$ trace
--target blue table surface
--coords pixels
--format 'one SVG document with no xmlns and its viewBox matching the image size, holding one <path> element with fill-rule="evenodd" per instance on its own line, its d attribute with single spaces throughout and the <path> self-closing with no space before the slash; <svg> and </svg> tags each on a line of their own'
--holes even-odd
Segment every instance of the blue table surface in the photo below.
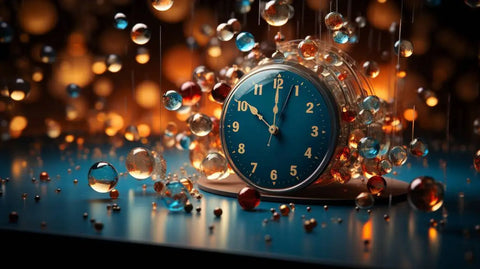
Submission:
<svg viewBox="0 0 480 269">
<path fill-rule="evenodd" d="M 389 204 L 376 204 L 369 215 L 366 210 L 355 210 L 354 205 L 329 205 L 327 210 L 320 204 L 295 204 L 295 210 L 278 221 L 271 220 L 271 208 L 278 210 L 281 203 L 262 201 L 255 211 L 246 211 L 241 208 L 236 198 L 222 196 L 202 191 L 203 198 L 199 200 L 191 198 L 194 208 L 200 205 L 201 211 L 170 213 L 153 189 L 153 181 L 149 178 L 143 181 L 134 179 L 127 173 L 120 177 L 116 188 L 121 196 L 113 201 L 107 193 L 98 193 L 89 187 L 87 177 L 89 168 L 95 162 L 101 160 L 110 162 L 121 173 L 126 172 L 124 160 L 129 150 L 138 144 L 129 142 L 118 148 L 114 148 L 109 144 L 89 144 L 80 149 L 74 144 L 68 145 L 66 149 L 60 150 L 53 144 L 39 147 L 37 142 L 16 141 L 1 145 L 0 176 L 5 181 L 0 185 L 3 194 L 0 198 L 0 229 L 4 230 L 129 242 L 174 248 L 184 248 L 300 262 L 347 267 L 432 268 L 478 268 L 480 264 L 480 232 L 474 228 L 480 224 L 480 177 L 472 167 L 472 150 L 451 149 L 447 152 L 443 151 L 432 152 L 424 158 L 409 157 L 406 165 L 394 168 L 395 178 L 409 182 L 417 176 L 428 175 L 446 184 L 445 202 L 442 208 L 435 212 L 426 213 L 415 210 L 405 201 Z M 190 175 L 201 175 L 190 164 L 188 151 L 167 148 L 163 153 L 167 163 L 167 172 L 181 175 L 181 166 Z M 311 232 L 305 232 L 303 221 L 314 217 L 319 225 Z M 52 181 L 44 182 L 38 180 L 41 170 L 49 173 Z M 95 231 L 90 219 L 104 223 L 103 231 Z M 9 223 L 9 214 L 13 211 L 18 212 L 19 218 L 17 223 Z M 107 205 L 117 203 L 121 208 L 119 212 L 107 210 Z M 220 218 L 214 216 L 213 210 L 218 206 L 224 211 Z M 434 228 L 430 224 L 432 218 L 439 224 Z M 385 221 L 384 214 L 389 214 L 390 222 Z M 157 209 L 152 209 L 152 202 L 157 202 Z M 88 219 L 83 218 L 84 211 L 88 213 Z M 266 241 L 264 236 L 270 236 L 272 241 Z M 41 200 L 35 201 L 34 196 L 39 195 Z M 34 183 L 32 176 L 37 178 Z"/>
</svg>

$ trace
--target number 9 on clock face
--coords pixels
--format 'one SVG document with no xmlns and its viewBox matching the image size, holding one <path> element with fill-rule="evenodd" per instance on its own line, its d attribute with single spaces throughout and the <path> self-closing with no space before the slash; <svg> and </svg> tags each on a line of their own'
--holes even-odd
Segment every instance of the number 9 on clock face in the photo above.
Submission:
<svg viewBox="0 0 480 269">
<path fill-rule="evenodd" d="M 277 63 L 258 67 L 246 75 L 237 83 L 224 103 L 221 119 L 220 131 L 223 149 L 232 168 L 240 178 L 252 186 L 264 192 L 275 193 L 285 193 L 301 189 L 309 185 L 319 177 L 329 164 L 337 143 L 339 131 L 338 107 L 332 94 L 323 82 L 310 70 L 300 65 L 287 63 Z"/>
</svg>

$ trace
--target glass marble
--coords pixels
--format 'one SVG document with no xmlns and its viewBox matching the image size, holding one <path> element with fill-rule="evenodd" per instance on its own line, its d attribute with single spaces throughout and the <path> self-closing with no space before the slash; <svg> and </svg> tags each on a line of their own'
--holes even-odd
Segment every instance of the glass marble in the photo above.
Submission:
<svg viewBox="0 0 480 269">
<path fill-rule="evenodd" d="M 250 0 L 235 0 L 235 9 L 238 13 L 243 14 L 244 14 L 248 13 L 251 9 L 251 4 Z"/>
<path fill-rule="evenodd" d="M 373 207 L 374 203 L 374 198 L 372 194 L 368 192 L 362 192 L 356 196 L 355 201 L 356 206 L 361 209 L 367 209 Z"/>
<path fill-rule="evenodd" d="M 232 65 L 232 66 L 228 68 L 225 74 L 226 82 L 230 84 L 231 85 L 235 85 L 240 79 L 244 74 L 243 70 L 238 66 L 236 65 Z"/>
<path fill-rule="evenodd" d="M 332 37 L 334 41 L 335 42 L 339 44 L 344 44 L 348 42 L 349 40 L 350 35 L 342 28 L 339 28 L 341 29 L 332 32 Z"/>
<path fill-rule="evenodd" d="M 314 40 L 312 40 L 310 36 L 308 36 L 298 44 L 298 54 L 299 54 L 306 60 L 310 60 L 314 59 L 317 55 L 319 50 L 318 46 Z"/>
<path fill-rule="evenodd" d="M 279 206 L 279 210 L 281 215 L 284 216 L 288 216 L 290 212 L 290 208 L 287 206 L 289 205 L 283 204 Z"/>
<path fill-rule="evenodd" d="M 380 98 L 374 95 L 370 95 L 370 96 L 365 97 L 362 102 L 362 105 L 364 109 L 368 110 L 372 113 L 377 113 L 380 109 L 381 103 Z"/>
<path fill-rule="evenodd" d="M 324 53 L 323 58 L 324 62 L 328 65 L 333 66 L 337 66 L 342 63 L 341 62 L 339 59 L 338 55 L 332 52 L 329 52 L 325 54 Z"/>
<path fill-rule="evenodd" d="M 406 40 L 399 40 L 395 42 L 394 47 L 394 52 L 401 57 L 405 58 L 410 57 L 413 53 L 413 45 L 410 41 Z"/>
<path fill-rule="evenodd" d="M 264 9 L 261 14 L 263 18 L 269 25 L 274 26 L 280 26 L 285 25 L 288 21 L 290 17 L 291 10 L 287 1 L 285 1 L 271 0 L 266 3 Z"/>
<path fill-rule="evenodd" d="M 125 161 L 125 165 L 128 172 L 131 176 L 138 180 L 143 180 L 151 176 L 155 164 L 155 160 L 150 151 L 145 148 L 141 147 L 136 147 L 131 149 L 128 154 Z"/>
<path fill-rule="evenodd" d="M 113 24 L 116 29 L 118 29 L 122 30 L 126 29 L 128 25 L 128 21 L 126 15 L 123 13 L 119 13 L 121 12 L 114 14 L 114 20 Z"/>
<path fill-rule="evenodd" d="M 379 175 L 379 164 L 380 160 L 379 158 L 375 158 L 367 159 L 366 158 L 362 160 L 361 166 L 363 174 L 368 178 L 372 176 Z"/>
<path fill-rule="evenodd" d="M 378 169 L 381 175 L 389 174 L 392 170 L 392 164 L 389 160 L 385 159 L 382 159 L 378 164 Z"/>
<path fill-rule="evenodd" d="M 111 191 L 110 189 L 109 195 L 111 199 L 118 199 L 119 195 L 119 191 L 116 189 L 112 189 Z"/>
<path fill-rule="evenodd" d="M 276 33 L 274 37 L 274 41 L 277 42 L 281 42 L 285 41 L 285 35 L 281 32 L 280 31 Z"/>
<path fill-rule="evenodd" d="M 165 191 L 163 197 L 162 195 L 162 200 L 167 209 L 171 212 L 178 212 L 184 210 L 184 206 L 189 202 L 188 197 L 188 193 L 183 184 L 175 180 L 173 180 L 165 184 Z"/>
<path fill-rule="evenodd" d="M 420 138 L 416 138 L 412 140 L 409 145 L 409 149 L 411 154 L 418 157 L 425 157 L 429 152 L 428 145 Z"/>
<path fill-rule="evenodd" d="M 223 213 L 223 210 L 220 208 L 218 207 L 214 209 L 213 212 L 216 217 L 220 217 Z"/>
<path fill-rule="evenodd" d="M 213 124 L 209 116 L 206 115 L 202 113 L 196 113 L 189 117 L 188 121 L 188 125 L 192 133 L 198 136 L 204 136 L 208 135 L 211 131 L 213 127 Z"/>
<path fill-rule="evenodd" d="M 234 32 L 232 26 L 226 23 L 221 23 L 217 26 L 216 31 L 216 35 L 219 40 L 223 41 L 227 41 L 231 40 L 234 36 Z"/>
<path fill-rule="evenodd" d="M 152 149 L 151 154 L 154 159 L 154 167 L 152 172 L 150 176 L 152 180 L 162 180 L 166 179 L 167 165 L 167 163 L 164 157 L 160 152 L 153 150 Z"/>
<path fill-rule="evenodd" d="M 51 63 L 55 62 L 56 58 L 56 52 L 53 47 L 52 47 L 48 45 L 43 45 L 40 52 L 40 58 L 43 63 Z"/>
<path fill-rule="evenodd" d="M 131 39 L 135 44 L 142 45 L 148 43 L 151 37 L 151 32 L 149 28 L 145 24 L 141 23 L 136 23 L 132 28 L 130 34 Z"/>
<path fill-rule="evenodd" d="M 359 28 L 363 28 L 365 27 L 367 22 L 365 17 L 363 16 L 357 16 L 355 19 L 355 21 L 357 24 Z"/>
<path fill-rule="evenodd" d="M 325 24 L 327 28 L 328 29 L 333 31 L 338 30 L 341 28 L 344 22 L 344 18 L 343 18 L 342 14 L 341 14 L 337 12 L 329 12 L 325 17 Z"/>
<path fill-rule="evenodd" d="M 193 81 L 198 84 L 201 88 L 202 92 L 211 92 L 214 85 L 216 81 L 216 77 L 214 72 L 210 70 L 206 67 L 202 65 L 195 67 L 192 76 Z"/>
<path fill-rule="evenodd" d="M 12 27 L 6 22 L 0 21 L 0 43 L 9 43 L 12 41 L 14 32 Z"/>
<path fill-rule="evenodd" d="M 358 113 L 357 120 L 366 125 L 367 125 L 371 124 L 374 120 L 374 115 L 368 110 L 363 109 Z"/>
<path fill-rule="evenodd" d="M 122 68 L 122 62 L 120 56 L 119 56 L 116 54 L 109 54 L 106 58 L 106 64 L 107 70 L 113 73 L 115 73 L 121 70 Z"/>
<path fill-rule="evenodd" d="M 358 146 L 359 154 L 363 157 L 368 159 L 376 157 L 380 149 L 380 145 L 378 141 L 374 138 L 370 137 L 364 137 L 360 139 Z"/>
<path fill-rule="evenodd" d="M 157 181 L 153 184 L 153 188 L 156 193 L 163 194 L 165 189 L 165 184 L 161 181 Z"/>
<path fill-rule="evenodd" d="M 394 166 L 401 166 L 406 162 L 407 158 L 407 153 L 406 149 L 402 146 L 393 146 L 395 147 L 391 148 L 388 154 L 389 159 Z"/>
<path fill-rule="evenodd" d="M 360 129 L 355 129 L 349 134 L 348 141 L 348 145 L 350 148 L 357 149 L 361 138 L 362 138 L 365 136 L 364 132 Z"/>
<path fill-rule="evenodd" d="M 220 180 L 225 178 L 228 174 L 228 164 L 226 158 L 221 154 L 217 152 L 209 152 L 206 156 L 201 162 L 200 169 L 203 175 L 209 180 Z"/>
<path fill-rule="evenodd" d="M 93 164 L 90 168 L 88 172 L 88 183 L 91 188 L 96 191 L 100 193 L 106 193 L 111 191 L 115 187 L 118 182 L 118 174 L 114 166 L 109 163 L 104 161 L 100 161 Z"/>
<path fill-rule="evenodd" d="M 367 188 L 369 192 L 373 195 L 380 195 L 385 191 L 387 184 L 385 179 L 381 176 L 373 176 L 369 178 L 367 182 Z"/>
<path fill-rule="evenodd" d="M 191 179 L 185 178 L 181 178 L 180 180 L 180 184 L 181 182 L 185 188 L 189 193 L 193 190 L 194 184 Z"/>
<path fill-rule="evenodd" d="M 211 93 L 212 98 L 217 102 L 221 104 L 224 102 L 231 90 L 231 86 L 225 82 L 222 81 L 215 84 Z"/>
<path fill-rule="evenodd" d="M 124 134 L 124 138 L 129 141 L 137 141 L 141 138 L 140 137 L 137 126 L 133 125 L 128 125 L 125 130 Z"/>
<path fill-rule="evenodd" d="M 185 106 L 191 106 L 197 104 L 201 98 L 202 91 L 201 90 L 200 86 L 196 83 L 192 81 L 186 81 L 181 85 L 180 89 L 180 93 L 182 97 L 182 104 Z"/>
<path fill-rule="evenodd" d="M 166 11 L 170 9 L 173 6 L 174 2 L 173 0 L 151 0 L 152 7 L 159 11 Z"/>
<path fill-rule="evenodd" d="M 190 150 L 190 147 L 192 143 L 192 141 L 191 137 L 184 132 L 180 133 L 178 133 L 175 137 L 175 144 L 177 149 L 182 150 Z"/>
<path fill-rule="evenodd" d="M 163 94 L 162 99 L 163 106 L 168 110 L 173 111 L 177 110 L 182 106 L 183 98 L 181 94 L 174 90 L 168 90 Z"/>
<path fill-rule="evenodd" d="M 474 154 L 473 163 L 474 167 L 477 172 L 480 173 L 480 150 L 479 150 Z"/>
<path fill-rule="evenodd" d="M 171 136 L 173 136 L 177 134 L 178 132 L 178 125 L 173 121 L 169 121 L 165 129 L 165 133 Z"/>
<path fill-rule="evenodd" d="M 419 176 L 411 181 L 408 187 L 407 196 L 408 201 L 411 207 L 417 210 L 427 212 L 433 212 L 439 209 L 443 205 L 444 197 L 444 188 L 442 184 L 435 181 L 435 179 L 429 176 Z"/>
<path fill-rule="evenodd" d="M 464 0 L 464 3 L 468 6 L 472 8 L 479 8 L 480 6 L 480 0 Z"/>
<path fill-rule="evenodd" d="M 22 78 L 16 78 L 13 84 L 9 89 L 9 95 L 12 100 L 19 101 L 23 100 L 28 97 L 28 96 L 30 92 L 30 83 Z"/>
<path fill-rule="evenodd" d="M 362 66 L 363 71 L 366 76 L 370 78 L 375 78 L 379 75 L 380 69 L 378 65 L 375 61 L 365 61 Z"/>
<path fill-rule="evenodd" d="M 235 43 L 238 49 L 243 52 L 247 52 L 254 48 L 254 44 L 255 46 L 255 41 L 254 37 L 251 33 L 247 32 L 241 32 L 237 35 Z"/>
<path fill-rule="evenodd" d="M 74 83 L 71 83 L 67 85 L 66 89 L 68 94 L 71 98 L 75 98 L 79 97 L 81 92 L 81 88 L 78 85 Z"/>
<path fill-rule="evenodd" d="M 241 30 L 242 26 L 239 20 L 235 18 L 230 18 L 227 22 L 227 24 L 231 26 L 231 30 L 232 29 L 234 34 L 238 34 Z"/>
</svg>

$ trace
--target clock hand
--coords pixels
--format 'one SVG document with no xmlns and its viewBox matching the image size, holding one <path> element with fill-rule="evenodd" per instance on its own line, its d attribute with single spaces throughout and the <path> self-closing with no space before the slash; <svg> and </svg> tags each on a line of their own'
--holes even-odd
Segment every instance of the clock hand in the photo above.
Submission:
<svg viewBox="0 0 480 269">
<path fill-rule="evenodd" d="M 279 116 L 279 120 L 281 119 L 281 115 L 282 116 L 285 109 L 289 100 L 293 89 L 295 85 L 292 85 L 284 102 L 280 111 Z"/>
<path fill-rule="evenodd" d="M 262 115 L 259 113 L 257 108 L 251 105 L 247 102 L 245 101 L 247 104 L 252 115 L 257 116 L 259 120 L 260 120 L 266 124 L 270 131 L 271 125 L 264 119 L 263 115 Z M 235 101 L 237 101 L 236 99 Z"/>
</svg>

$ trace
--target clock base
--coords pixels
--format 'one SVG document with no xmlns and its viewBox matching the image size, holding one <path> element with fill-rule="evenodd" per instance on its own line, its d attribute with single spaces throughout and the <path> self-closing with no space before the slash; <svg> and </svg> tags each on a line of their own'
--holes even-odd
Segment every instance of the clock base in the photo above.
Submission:
<svg viewBox="0 0 480 269">
<path fill-rule="evenodd" d="M 262 201 L 282 202 L 282 203 L 291 202 L 302 204 L 335 204 L 354 205 L 356 196 L 361 192 L 367 191 L 366 183 L 358 180 L 352 180 L 346 184 L 334 183 L 327 185 L 312 185 L 294 193 L 284 194 L 278 194 L 262 193 L 261 198 Z M 214 194 L 236 198 L 238 193 L 243 187 L 248 185 L 236 175 L 232 175 L 220 181 L 214 181 L 208 180 L 202 177 L 197 182 L 199 189 Z M 385 178 L 387 184 L 387 188 L 384 194 L 375 197 L 375 203 L 394 203 L 406 200 L 407 194 L 408 183 L 403 181 L 391 178 Z"/>
</svg>

